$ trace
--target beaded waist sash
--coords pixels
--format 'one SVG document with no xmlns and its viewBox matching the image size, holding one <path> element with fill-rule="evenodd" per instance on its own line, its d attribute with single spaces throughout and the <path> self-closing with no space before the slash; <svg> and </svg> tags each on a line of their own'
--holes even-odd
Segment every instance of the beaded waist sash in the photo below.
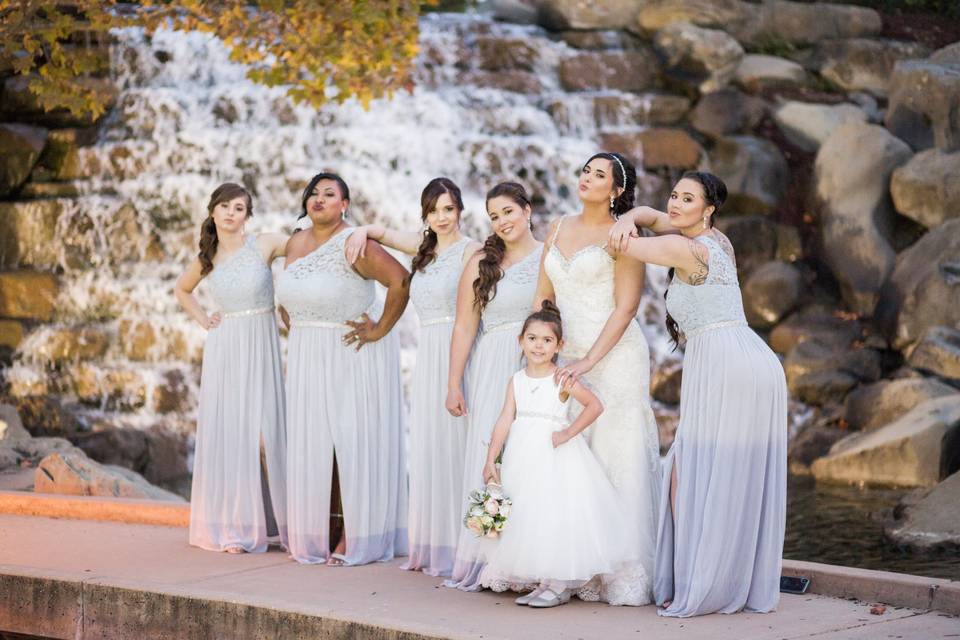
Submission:
<svg viewBox="0 0 960 640">
<path fill-rule="evenodd" d="M 430 326 L 441 324 L 451 323 L 455 321 L 455 316 L 444 316 L 442 317 L 434 318 L 422 321 L 420 324 L 421 327 L 425 327 Z"/>
<path fill-rule="evenodd" d="M 685 334 L 687 340 L 690 340 L 706 332 L 728 327 L 735 327 L 740 326 L 744 327 L 748 326 L 747 322 L 742 320 L 732 320 L 705 325 L 697 328 Z"/>
<path fill-rule="evenodd" d="M 231 318 L 251 316 L 274 312 L 275 307 L 271 306 L 269 307 L 231 312 L 226 312 L 221 314 L 223 318 Z"/>
</svg>

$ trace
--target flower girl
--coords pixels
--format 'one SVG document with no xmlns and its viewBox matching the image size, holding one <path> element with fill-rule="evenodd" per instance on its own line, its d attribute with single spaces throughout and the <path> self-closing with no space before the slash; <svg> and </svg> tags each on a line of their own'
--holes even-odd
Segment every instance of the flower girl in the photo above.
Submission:
<svg viewBox="0 0 960 640">
<path fill-rule="evenodd" d="M 630 547 L 626 517 L 620 510 L 618 496 L 581 434 L 604 410 L 599 399 L 579 382 L 560 388 L 554 380 L 557 355 L 562 345 L 562 326 L 558 308 L 547 299 L 540 310 L 527 317 L 518 338 L 528 366 L 514 374 L 489 447 L 483 474 L 484 483 L 500 483 L 513 504 L 499 542 L 481 576 L 481 584 L 495 589 L 506 584 L 540 584 L 532 593 L 516 599 L 517 604 L 544 609 L 566 603 L 577 588 L 595 576 L 609 574 L 635 558 Z M 572 423 L 567 420 L 567 395 L 572 395 L 584 408 Z M 494 463 L 509 436 L 500 472 Z"/>
</svg>

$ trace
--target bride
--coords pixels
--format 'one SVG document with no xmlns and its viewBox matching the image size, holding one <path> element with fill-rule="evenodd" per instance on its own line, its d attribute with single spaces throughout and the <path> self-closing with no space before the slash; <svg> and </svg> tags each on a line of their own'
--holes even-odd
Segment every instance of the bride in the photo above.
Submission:
<svg viewBox="0 0 960 640">
<path fill-rule="evenodd" d="M 635 530 L 630 533 L 641 561 L 614 575 L 598 577 L 579 591 L 581 600 L 602 600 L 613 605 L 645 605 L 651 602 L 659 478 L 659 446 L 657 426 L 649 402 L 649 348 L 635 318 L 644 284 L 644 264 L 624 255 L 613 256 L 605 244 L 616 217 L 633 208 L 636 174 L 633 165 L 620 154 L 597 153 L 581 168 L 578 192 L 584 207 L 579 215 L 560 218 L 552 223 L 544 250 L 534 306 L 538 309 L 544 299 L 554 300 L 562 313 L 566 341 L 561 356 L 563 365 L 557 369 L 558 382 L 565 383 L 569 377 L 585 382 L 600 398 L 606 410 L 587 432 L 589 443 L 619 495 L 624 510 Z"/>
</svg>

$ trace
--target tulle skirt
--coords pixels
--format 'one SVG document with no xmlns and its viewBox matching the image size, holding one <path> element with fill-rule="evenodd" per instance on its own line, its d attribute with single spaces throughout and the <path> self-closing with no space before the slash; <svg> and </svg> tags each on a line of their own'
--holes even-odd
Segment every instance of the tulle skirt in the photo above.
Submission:
<svg viewBox="0 0 960 640">
<path fill-rule="evenodd" d="M 513 504 L 504 529 L 481 574 L 481 584 L 499 591 L 514 584 L 536 583 L 545 580 L 565 583 L 568 588 L 576 588 L 597 575 L 612 575 L 636 558 L 631 531 L 619 497 L 581 434 L 555 449 L 552 445 L 552 433 L 565 426 L 549 420 L 523 417 L 514 421 L 503 457 L 501 472 L 504 493 L 511 499 Z"/>
</svg>

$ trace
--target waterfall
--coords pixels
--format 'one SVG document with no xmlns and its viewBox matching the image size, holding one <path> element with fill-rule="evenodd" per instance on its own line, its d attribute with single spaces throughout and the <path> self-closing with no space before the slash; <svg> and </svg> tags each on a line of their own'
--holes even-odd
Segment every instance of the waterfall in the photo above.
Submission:
<svg viewBox="0 0 960 640">
<path fill-rule="evenodd" d="M 415 90 L 372 102 L 367 111 L 355 101 L 315 108 L 292 103 L 282 87 L 268 88 L 246 79 L 244 66 L 230 61 L 224 42 L 208 34 L 160 31 L 149 37 L 137 29 L 118 30 L 112 50 L 112 74 L 121 93 L 95 144 L 78 148 L 72 172 L 80 196 L 55 201 L 61 212 L 49 251 L 63 272 L 55 322 L 33 331 L 22 344 L 6 377 L 14 394 L 42 391 L 80 400 L 80 414 L 89 425 L 147 426 L 162 421 L 188 433 L 194 429 L 200 352 L 205 333 L 178 309 L 172 290 L 176 278 L 196 253 L 196 242 L 210 192 L 222 181 L 242 182 L 254 191 L 254 214 L 247 231 L 293 231 L 303 185 L 319 170 L 333 170 L 343 175 L 352 190 L 351 222 L 379 222 L 401 229 L 419 228 L 419 194 L 429 179 L 444 174 L 462 186 L 465 205 L 464 230 L 478 240 L 488 234 L 483 193 L 501 179 L 520 179 L 534 195 L 538 237 L 553 217 L 578 211 L 577 170 L 598 147 L 599 128 L 637 129 L 633 117 L 645 98 L 615 91 L 568 93 L 560 87 L 559 62 L 577 51 L 537 27 L 501 24 L 478 15 L 430 14 L 422 17 Z M 655 365 L 680 356 L 671 352 L 662 323 L 665 270 L 651 267 L 640 315 Z M 492 70 L 476 47 L 478 39 L 514 50 L 531 52 L 516 69 Z M 82 360 L 57 360 L 50 354 L 66 331 L 94 354 Z M 411 309 L 399 324 L 407 373 L 415 357 L 416 330 Z M 612 95 L 634 107 L 595 114 L 594 98 Z M 197 293 L 211 310 L 201 284 Z M 523 83 L 537 83 L 526 92 Z"/>
</svg>

